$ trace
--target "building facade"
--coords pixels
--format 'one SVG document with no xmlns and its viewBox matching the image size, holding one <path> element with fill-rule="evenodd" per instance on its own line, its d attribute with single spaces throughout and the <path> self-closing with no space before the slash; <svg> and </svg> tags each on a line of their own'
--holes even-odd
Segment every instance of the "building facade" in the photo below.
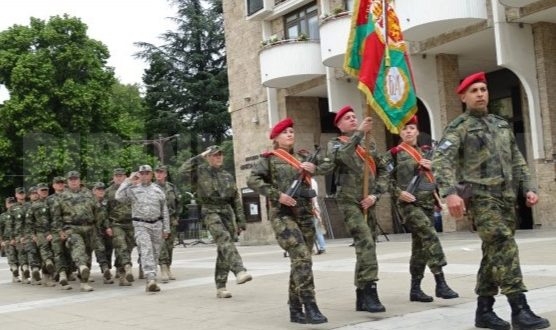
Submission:
<svg viewBox="0 0 556 330">
<path fill-rule="evenodd" d="M 556 226 L 554 197 L 556 190 L 556 104 L 548 98 L 556 96 L 556 0 L 423 0 L 394 0 L 394 4 L 405 39 L 408 43 L 419 104 L 418 114 L 423 135 L 435 140 L 440 139 L 444 126 L 464 110 L 454 90 L 464 76 L 477 71 L 486 71 L 491 98 L 490 110 L 505 117 L 512 123 L 521 148 L 538 183 L 541 202 L 532 210 L 519 206 L 520 228 Z M 260 153 L 272 147 L 268 137 L 269 128 L 287 115 L 295 120 L 297 146 L 309 150 L 315 145 L 326 146 L 326 142 L 338 133 L 332 125 L 333 113 L 348 103 L 361 114 L 364 107 L 364 98 L 357 88 L 357 81 L 344 73 L 342 68 L 349 32 L 353 0 L 239 0 L 224 2 L 224 13 L 230 96 L 229 105 L 233 129 L 237 183 L 243 193 L 249 220 L 263 227 L 266 220 L 265 202 L 245 188 L 251 165 L 259 158 Z M 397 143 L 397 138 L 386 131 L 377 118 L 372 134 L 377 150 L 383 151 Z M 379 207 L 381 227 L 389 233 L 396 230 L 388 198 L 382 198 Z M 335 188 L 328 178 L 319 178 L 323 198 Z"/>
</svg>

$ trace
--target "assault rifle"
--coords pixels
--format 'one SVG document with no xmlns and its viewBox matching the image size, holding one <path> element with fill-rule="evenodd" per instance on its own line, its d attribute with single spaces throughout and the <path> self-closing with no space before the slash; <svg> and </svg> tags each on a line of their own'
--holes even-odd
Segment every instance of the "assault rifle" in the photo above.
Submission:
<svg viewBox="0 0 556 330">
<path fill-rule="evenodd" d="M 303 194 L 299 194 L 298 196 L 299 189 L 303 180 L 305 176 L 305 171 L 302 170 L 297 177 L 292 183 L 286 192 L 287 195 L 291 197 L 295 197 L 297 196 L 310 198 L 312 197 L 316 197 L 316 194 L 315 194 L 313 189 L 313 195 L 315 195 L 315 196 L 306 196 Z M 316 158 L 321 149 L 320 145 L 315 147 L 315 152 L 308 157 L 306 161 L 314 164 L 316 160 Z"/>
<path fill-rule="evenodd" d="M 414 194 L 416 190 L 419 186 L 423 178 L 423 172 L 419 170 L 419 173 L 414 176 L 409 183 L 407 187 L 406 191 L 414 195 Z M 428 159 L 432 157 L 434 150 L 432 147 L 424 154 L 423 158 Z"/>
</svg>

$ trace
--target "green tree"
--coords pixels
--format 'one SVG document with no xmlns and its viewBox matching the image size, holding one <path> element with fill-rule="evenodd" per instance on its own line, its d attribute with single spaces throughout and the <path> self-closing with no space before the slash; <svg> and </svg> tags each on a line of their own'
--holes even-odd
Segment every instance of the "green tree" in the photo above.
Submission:
<svg viewBox="0 0 556 330">
<path fill-rule="evenodd" d="M 222 10 L 222 1 L 174 0 L 173 4 L 178 7 L 177 16 L 173 18 L 177 25 L 177 30 L 164 33 L 161 37 L 164 43 L 160 46 L 142 42 L 136 43 L 141 49 L 137 56 L 146 60 L 149 65 L 143 78 L 146 87 L 145 102 L 149 112 L 147 123 L 147 131 L 153 133 L 161 133 L 168 135 L 179 133 L 188 141 L 194 154 L 213 144 L 219 144 L 229 137 L 231 122 L 227 109 L 228 93 L 226 59 L 225 55 Z"/>
</svg>

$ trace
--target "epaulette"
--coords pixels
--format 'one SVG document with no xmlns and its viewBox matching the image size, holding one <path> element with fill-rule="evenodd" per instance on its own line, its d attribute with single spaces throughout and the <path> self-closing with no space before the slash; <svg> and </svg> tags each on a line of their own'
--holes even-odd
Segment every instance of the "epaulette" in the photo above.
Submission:
<svg viewBox="0 0 556 330">
<path fill-rule="evenodd" d="M 490 115 L 498 120 L 499 120 L 507 124 L 509 124 L 507 119 L 499 115 L 495 114 L 491 114 L 493 113 L 489 114 Z"/>
<path fill-rule="evenodd" d="M 449 128 L 456 128 L 466 120 L 464 119 L 466 119 L 464 115 L 461 115 L 457 117 L 446 127 Z"/>
</svg>

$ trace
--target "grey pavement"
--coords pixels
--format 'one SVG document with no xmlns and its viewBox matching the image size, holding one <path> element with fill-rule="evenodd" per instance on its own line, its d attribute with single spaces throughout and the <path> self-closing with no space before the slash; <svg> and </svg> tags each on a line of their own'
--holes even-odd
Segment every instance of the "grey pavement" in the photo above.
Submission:
<svg viewBox="0 0 556 330">
<path fill-rule="evenodd" d="M 94 292 L 80 293 L 78 283 L 72 282 L 73 290 L 65 291 L 59 289 L 11 283 L 11 278 L 5 258 L 0 258 L 0 329 L 109 329 L 113 330 L 136 329 L 168 329 L 175 328 L 200 329 L 419 329 L 473 329 L 476 297 L 474 293 L 475 278 L 481 256 L 480 241 L 474 232 L 440 233 L 449 264 L 445 269 L 446 277 L 450 286 L 460 294 L 460 298 L 449 300 L 436 299 L 431 303 L 408 302 L 409 282 L 408 265 L 411 244 L 409 234 L 389 235 L 390 241 L 381 236 L 378 248 L 380 272 L 378 286 L 379 296 L 388 311 L 374 314 L 355 311 L 355 290 L 353 283 L 355 256 L 353 248 L 349 247 L 350 239 L 329 240 L 326 254 L 313 256 L 318 305 L 330 322 L 320 325 L 306 325 L 290 323 L 287 302 L 287 291 L 289 272 L 289 259 L 284 257 L 278 245 L 252 246 L 237 246 L 254 281 L 239 285 L 235 284 L 235 277 L 231 273 L 227 287 L 234 296 L 229 299 L 217 299 L 213 278 L 216 249 L 215 244 L 201 244 L 186 247 L 176 246 L 173 269 L 178 279 L 167 284 L 161 284 L 162 292 L 146 294 L 144 280 L 136 280 L 131 287 L 120 287 L 116 284 L 104 285 L 97 264 L 92 270 Z M 520 231 L 516 235 L 520 250 L 522 269 L 529 291 L 527 295 L 530 304 L 536 313 L 548 318 L 556 330 L 556 229 Z M 505 297 L 499 296 L 495 305 L 498 315 L 509 321 L 510 310 Z M 423 282 L 424 291 L 432 295 L 434 291 L 434 279 L 428 272 Z"/>
</svg>

